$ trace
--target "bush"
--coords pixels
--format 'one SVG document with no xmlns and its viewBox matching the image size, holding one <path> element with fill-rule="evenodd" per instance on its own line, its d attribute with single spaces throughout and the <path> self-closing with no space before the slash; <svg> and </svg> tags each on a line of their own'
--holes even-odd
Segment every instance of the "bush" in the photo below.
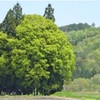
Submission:
<svg viewBox="0 0 100 100">
<path fill-rule="evenodd" d="M 90 92 L 88 91 L 96 92 L 100 92 L 100 74 L 98 74 L 93 77 L 89 79 L 81 78 L 79 78 L 75 79 L 68 84 L 65 84 L 64 86 L 64 90 L 71 91 L 81 91 Z"/>
</svg>

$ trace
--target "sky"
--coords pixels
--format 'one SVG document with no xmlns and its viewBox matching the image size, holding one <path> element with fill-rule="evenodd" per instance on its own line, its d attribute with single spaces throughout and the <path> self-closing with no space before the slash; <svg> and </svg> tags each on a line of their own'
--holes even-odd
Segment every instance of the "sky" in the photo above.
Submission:
<svg viewBox="0 0 100 100">
<path fill-rule="evenodd" d="M 2 22 L 6 15 L 9 9 L 12 9 L 17 2 L 20 3 L 21 6 L 23 10 L 23 14 L 37 14 L 43 16 L 45 9 L 45 7 L 47 7 L 49 3 L 53 6 L 51 7 L 54 8 L 54 15 L 56 20 L 55 23 L 56 24 L 59 26 L 62 26 L 71 24 L 76 23 L 76 24 L 81 23 L 88 23 L 90 25 L 94 22 L 97 27 L 100 26 L 100 0 L 0 0 L 0 23 Z"/>
</svg>

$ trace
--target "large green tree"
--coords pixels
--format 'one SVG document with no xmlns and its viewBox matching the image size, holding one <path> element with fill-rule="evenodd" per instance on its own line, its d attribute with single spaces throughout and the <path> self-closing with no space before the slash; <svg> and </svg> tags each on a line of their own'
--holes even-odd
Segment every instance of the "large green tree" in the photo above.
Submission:
<svg viewBox="0 0 100 100">
<path fill-rule="evenodd" d="M 2 52 L 0 56 L 0 69 L 1 73 L 2 77 L 0 80 L 2 79 L 6 81 L 4 86 L 2 83 L 4 81 L 0 81 L 2 86 L 1 90 L 6 91 L 4 92 L 10 93 L 15 90 L 17 94 L 23 93 L 24 94 L 28 94 L 34 92 L 34 94 L 38 94 L 38 90 L 41 94 L 47 95 L 62 90 L 63 86 L 64 80 L 69 80 L 71 77 L 72 73 L 75 68 L 75 65 L 74 56 L 71 44 L 67 41 L 66 37 L 64 34 L 51 20 L 43 18 L 42 16 L 36 15 L 26 15 L 19 26 L 16 29 L 16 39 L 12 38 L 8 38 L 4 33 L 4 37 L 3 34 L 4 39 L 0 41 L 4 44 L 1 45 L 0 45 Z M 5 72 L 3 76 L 3 71 L 1 71 L 1 70 L 5 70 Z M 5 38 L 6 42 L 4 46 Z M 5 48 L 5 49 L 2 48 L 6 47 Z"/>
<path fill-rule="evenodd" d="M 25 76 L 29 78 L 31 81 L 33 80 L 32 84 L 37 88 L 39 88 L 40 91 L 42 86 L 41 87 L 40 79 L 44 85 L 44 80 L 48 81 L 46 83 L 46 85 L 49 87 L 47 88 L 42 87 L 44 88 L 44 93 L 43 91 L 40 93 L 44 94 L 49 94 L 54 90 L 59 90 L 63 84 L 61 84 L 58 82 L 64 83 L 62 82 L 66 79 L 68 79 L 71 77 L 73 69 L 75 68 L 74 63 L 75 65 L 74 59 L 74 55 L 73 53 L 71 44 L 67 41 L 66 37 L 63 32 L 59 30 L 57 26 L 49 20 L 48 19 L 46 20 L 40 16 L 34 15 L 28 15 L 24 17 L 24 19 L 21 24 L 17 27 L 16 31 L 16 35 L 19 40 L 21 44 L 20 44 L 19 48 L 22 49 L 26 50 L 27 57 L 29 60 L 29 64 L 27 67 L 32 71 L 28 73 L 29 75 Z M 59 75 L 59 80 L 57 80 L 57 78 Z M 35 85 L 35 80 L 37 84 Z M 48 93 L 47 92 L 48 90 Z"/>
</svg>

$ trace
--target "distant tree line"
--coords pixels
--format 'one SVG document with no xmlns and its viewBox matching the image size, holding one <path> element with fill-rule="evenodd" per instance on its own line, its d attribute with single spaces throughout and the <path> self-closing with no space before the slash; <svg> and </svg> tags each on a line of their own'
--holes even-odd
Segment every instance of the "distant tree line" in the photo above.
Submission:
<svg viewBox="0 0 100 100">
<path fill-rule="evenodd" d="M 92 26 L 87 24 L 88 23 L 82 24 L 84 23 L 80 23 L 78 24 L 72 24 L 59 27 L 62 31 L 67 32 L 72 31 L 85 30 L 83 29 L 88 28 Z M 93 25 L 94 27 L 94 24 Z"/>
</svg>

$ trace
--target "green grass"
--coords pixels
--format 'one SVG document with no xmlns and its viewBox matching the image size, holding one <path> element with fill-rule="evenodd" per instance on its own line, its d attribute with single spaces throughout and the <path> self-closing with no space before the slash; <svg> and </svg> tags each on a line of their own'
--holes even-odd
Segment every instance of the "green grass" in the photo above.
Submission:
<svg viewBox="0 0 100 100">
<path fill-rule="evenodd" d="M 74 98 L 78 98 L 82 100 L 100 100 L 100 93 L 86 92 L 72 92 L 64 91 L 60 92 L 57 92 L 54 94 L 50 96 L 64 97 L 68 98 L 66 97 Z M 37 97 L 41 97 L 42 95 L 35 96 L 35 97 L 32 95 L 23 95 L 17 96 L 19 95 L 13 96 L 6 95 L 4 96 L 0 96 L 0 100 L 5 100 L 6 97 L 6 100 L 14 100 L 12 99 L 14 98 L 18 98 L 15 100 L 31 100 L 36 97 L 37 99 Z M 9 98 L 10 98 L 11 99 L 9 99 Z"/>
<path fill-rule="evenodd" d="M 71 92 L 64 91 L 60 92 L 57 92 L 51 96 L 54 96 L 65 97 L 78 98 L 82 99 L 83 100 L 100 100 L 100 93 L 96 93 L 84 92 Z"/>
</svg>

